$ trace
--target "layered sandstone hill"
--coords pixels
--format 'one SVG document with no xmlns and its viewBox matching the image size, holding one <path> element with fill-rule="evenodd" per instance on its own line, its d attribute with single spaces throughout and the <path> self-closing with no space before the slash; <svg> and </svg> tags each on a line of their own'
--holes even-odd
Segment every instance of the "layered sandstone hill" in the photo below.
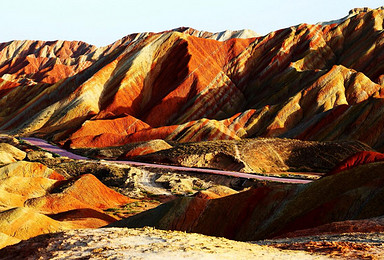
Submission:
<svg viewBox="0 0 384 260">
<path fill-rule="evenodd" d="M 331 170 L 331 171 L 326 174 L 327 176 L 336 174 L 343 171 L 353 168 L 357 166 L 375 162 L 379 162 L 384 161 L 384 154 L 376 152 L 370 151 L 361 151 L 350 156 L 341 162 Z"/>
<path fill-rule="evenodd" d="M 155 139 L 183 142 L 223 139 L 240 139 L 250 137 L 292 137 L 308 140 L 327 140 L 352 139 L 362 141 L 380 150 L 384 149 L 383 136 L 383 115 L 384 59 L 383 7 L 375 10 L 357 9 L 344 19 L 315 25 L 303 24 L 280 30 L 261 37 L 220 41 L 202 37 L 212 38 L 213 34 L 182 28 L 160 33 L 147 33 L 130 35 L 106 47 L 98 48 L 78 42 L 58 42 L 54 43 L 32 42 L 12 42 L 3 44 L 0 96 L 0 129 L 25 134 L 36 134 L 73 147 L 105 147 Z M 60 59 L 62 65 L 59 73 L 55 72 Z M 55 59 L 52 64 L 46 59 Z"/>
<path fill-rule="evenodd" d="M 0 168 L 0 248 L 37 235 L 75 228 L 98 227 L 114 222 L 118 219 L 106 214 L 102 210 L 127 204 L 134 201 L 108 188 L 95 177 L 89 174 L 81 175 L 75 178 L 67 179 L 57 172 L 38 162 L 29 162 L 20 160 L 25 157 L 25 153 L 10 144 L 1 143 L 0 148 L 7 147 L 7 151 L 1 151 L 5 153 L 10 153 L 9 157 L 17 161 L 10 161 Z M 24 156 L 19 157 L 15 155 L 24 153 Z"/>
<path fill-rule="evenodd" d="M 321 226 L 335 222 L 349 220 L 362 220 L 377 217 L 383 218 L 384 211 L 382 204 L 384 174 L 383 170 L 384 162 L 377 162 L 358 166 L 348 170 L 321 179 L 305 185 L 294 185 L 266 186 L 256 188 L 236 194 L 216 199 L 206 199 L 199 197 L 189 197 L 180 198 L 162 205 L 156 208 L 114 223 L 109 226 L 118 227 L 136 227 L 151 226 L 162 229 L 188 231 L 240 240 L 256 240 L 285 235 L 294 231 L 318 227 L 319 230 L 323 229 Z M 360 223 L 369 223 L 363 228 L 358 230 L 363 232 L 382 231 L 383 226 L 381 221 L 365 220 Z M 348 227 L 339 229 L 348 231 Z"/>
</svg>

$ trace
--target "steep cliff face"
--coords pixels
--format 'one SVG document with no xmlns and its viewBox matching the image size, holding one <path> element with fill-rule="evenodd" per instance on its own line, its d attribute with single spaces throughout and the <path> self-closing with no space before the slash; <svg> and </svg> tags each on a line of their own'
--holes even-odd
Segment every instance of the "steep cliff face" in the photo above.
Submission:
<svg viewBox="0 0 384 260">
<path fill-rule="evenodd" d="M 221 36 L 186 28 L 181 28 L 161 33 L 147 33 L 130 35 L 108 46 L 100 48 L 77 42 L 33 43 L 12 42 L 3 44 L 0 69 L 1 80 L 0 85 L 0 129 L 26 134 L 37 134 L 76 147 L 93 147 L 123 145 L 127 143 L 159 139 L 182 142 L 207 140 L 240 139 L 250 137 L 291 137 L 309 140 L 323 140 L 356 139 L 367 143 L 378 149 L 384 149 L 382 105 L 384 81 L 384 39 L 383 28 L 384 10 L 380 8 L 375 10 L 361 9 L 351 12 L 349 16 L 337 21 L 315 25 L 303 24 L 273 32 L 263 37 L 247 38 L 255 35 L 244 30 L 237 33 L 223 32 Z M 55 59 L 56 63 L 50 63 L 49 59 Z"/>
</svg>

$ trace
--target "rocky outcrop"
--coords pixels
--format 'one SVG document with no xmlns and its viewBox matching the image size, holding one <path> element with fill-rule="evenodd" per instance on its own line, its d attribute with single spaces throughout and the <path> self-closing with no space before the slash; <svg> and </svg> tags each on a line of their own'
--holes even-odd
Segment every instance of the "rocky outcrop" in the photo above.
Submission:
<svg viewBox="0 0 384 260">
<path fill-rule="evenodd" d="M 53 170 L 44 165 L 40 163 L 34 162 L 19 161 L 5 166 L 0 168 L 0 179 L 8 177 L 26 177 L 37 178 L 41 177 L 56 180 L 64 180 L 65 178 L 61 175 Z"/>
<path fill-rule="evenodd" d="M 238 192 L 228 187 L 224 186 L 214 186 L 204 190 L 200 191 L 197 193 L 195 195 L 196 198 L 209 199 L 214 199 L 229 196 L 235 194 L 239 193 Z"/>
<path fill-rule="evenodd" d="M 26 157 L 26 153 L 11 145 L 7 143 L 0 143 L 0 165 L 3 165 L 18 161 L 18 160 L 22 160 Z"/>
<path fill-rule="evenodd" d="M 354 154 L 361 151 L 372 151 L 370 147 L 362 143 L 354 141 L 325 142 L 303 141 L 291 139 L 269 138 L 249 138 L 242 140 L 209 141 L 193 143 L 184 143 L 178 144 L 171 148 L 142 156 L 137 156 L 133 159 L 140 161 L 162 163 L 169 163 L 189 167 L 198 167 L 219 169 L 223 170 L 259 173 L 300 172 L 315 172 L 324 173 L 328 172 L 337 165 L 341 161 Z"/>
<path fill-rule="evenodd" d="M 128 148 L 129 150 L 120 156 L 119 159 L 128 159 L 133 158 L 137 156 L 148 154 L 151 154 L 159 151 L 166 150 L 172 148 L 172 146 L 163 140 L 159 139 L 155 139 L 147 142 L 135 144 Z"/>
<path fill-rule="evenodd" d="M 23 240 L 32 237 L 42 234 L 55 232 L 71 228 L 70 226 L 59 222 L 52 219 L 45 215 L 40 213 L 33 209 L 23 207 L 19 207 L 0 212 L 0 228 L 1 232 L 13 237 Z"/>
<path fill-rule="evenodd" d="M 259 37 L 260 35 L 253 31 L 248 29 L 232 31 L 233 30 L 228 30 L 220 32 L 214 33 L 203 31 L 199 31 L 189 27 L 179 27 L 181 28 L 176 28 L 175 31 L 182 32 L 189 35 L 197 37 L 209 39 L 213 39 L 219 41 L 225 41 L 234 38 L 238 38 L 242 39 Z"/>
</svg>

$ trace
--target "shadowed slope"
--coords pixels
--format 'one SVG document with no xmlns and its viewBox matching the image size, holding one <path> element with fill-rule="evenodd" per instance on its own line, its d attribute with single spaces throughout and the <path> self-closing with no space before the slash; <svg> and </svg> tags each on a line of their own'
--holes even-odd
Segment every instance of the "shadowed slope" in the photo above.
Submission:
<svg viewBox="0 0 384 260">
<path fill-rule="evenodd" d="M 347 158 L 341 162 L 334 168 L 330 172 L 326 174 L 326 176 L 333 175 L 343 171 L 351 169 L 360 165 L 368 164 L 371 163 L 384 161 L 384 154 L 371 151 L 363 151 L 352 155 Z"/>
</svg>

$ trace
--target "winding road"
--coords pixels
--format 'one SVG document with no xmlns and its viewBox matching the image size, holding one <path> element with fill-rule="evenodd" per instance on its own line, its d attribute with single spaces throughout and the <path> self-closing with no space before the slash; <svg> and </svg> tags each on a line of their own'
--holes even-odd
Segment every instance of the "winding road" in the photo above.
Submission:
<svg viewBox="0 0 384 260">
<path fill-rule="evenodd" d="M 312 180 L 291 178 L 284 178 L 251 174 L 243 173 L 239 172 L 227 171 L 211 169 L 195 168 L 178 166 L 157 164 L 140 162 L 130 161 L 101 161 L 99 162 L 107 164 L 110 162 L 130 165 L 135 166 L 143 166 L 157 168 L 173 170 L 193 172 L 229 176 L 240 178 L 261 180 L 266 181 L 271 181 L 285 183 L 290 183 L 303 184 L 312 182 Z M 44 140 L 37 138 L 30 137 L 26 137 L 21 139 L 32 145 L 37 146 L 43 149 L 53 153 L 73 159 L 82 160 L 91 160 L 89 158 L 77 155 L 54 145 L 50 144 Z"/>
</svg>

